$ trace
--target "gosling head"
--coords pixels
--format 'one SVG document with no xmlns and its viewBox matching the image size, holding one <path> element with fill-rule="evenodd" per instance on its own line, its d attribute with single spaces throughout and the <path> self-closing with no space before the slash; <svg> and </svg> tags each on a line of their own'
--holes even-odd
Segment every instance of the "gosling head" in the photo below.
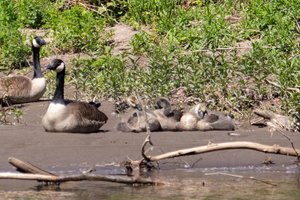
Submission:
<svg viewBox="0 0 300 200">
<path fill-rule="evenodd" d="M 40 47 L 47 44 L 45 40 L 40 36 L 36 36 L 33 40 L 32 42 L 32 46 L 36 48 L 42 48 Z"/>
<path fill-rule="evenodd" d="M 195 109 L 196 110 L 192 110 L 196 113 L 196 115 L 197 113 L 202 120 L 207 113 L 207 110 L 206 103 L 203 102 L 198 104 L 194 107 Z"/>
<path fill-rule="evenodd" d="M 155 108 L 158 109 L 166 108 L 171 107 L 171 105 L 168 99 L 164 97 L 160 97 L 156 99 L 156 103 Z"/>
<path fill-rule="evenodd" d="M 55 71 L 58 73 L 64 70 L 65 69 L 65 65 L 63 61 L 59 59 L 55 59 L 53 60 L 52 60 L 50 64 L 45 67 L 45 69 L 47 69 Z"/>
<path fill-rule="evenodd" d="M 169 115 L 171 114 L 171 104 L 169 100 L 167 98 L 163 97 L 160 97 L 156 99 L 155 104 L 155 109 L 162 109 L 164 113 L 164 115 L 168 116 Z"/>
<path fill-rule="evenodd" d="M 138 109 L 140 111 L 142 111 L 142 109 L 141 105 L 140 105 L 138 100 L 136 96 L 130 95 L 132 96 L 129 96 L 126 100 L 127 104 L 132 107 Z"/>
</svg>

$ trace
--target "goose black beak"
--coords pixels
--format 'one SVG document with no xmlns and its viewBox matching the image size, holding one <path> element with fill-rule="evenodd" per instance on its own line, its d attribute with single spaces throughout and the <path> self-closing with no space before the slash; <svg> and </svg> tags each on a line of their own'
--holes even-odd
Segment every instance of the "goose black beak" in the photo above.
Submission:
<svg viewBox="0 0 300 200">
<path fill-rule="evenodd" d="M 55 70 L 55 67 L 51 64 L 49 64 L 43 68 L 47 69 L 45 70 L 49 69 L 47 70 Z"/>
</svg>

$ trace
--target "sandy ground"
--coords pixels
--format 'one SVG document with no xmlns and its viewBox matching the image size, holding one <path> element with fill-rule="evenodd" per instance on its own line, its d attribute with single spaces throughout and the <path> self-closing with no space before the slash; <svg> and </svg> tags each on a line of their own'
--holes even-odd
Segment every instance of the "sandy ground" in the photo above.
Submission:
<svg viewBox="0 0 300 200">
<path fill-rule="evenodd" d="M 45 100 L 33 103 L 25 104 L 20 108 L 24 113 L 21 122 L 14 125 L 1 125 L 0 128 L 0 171 L 12 171 L 12 167 L 7 161 L 9 157 L 14 157 L 31 163 L 50 171 L 66 171 L 69 169 L 76 170 L 76 169 L 110 165 L 115 165 L 129 158 L 133 160 L 138 160 L 142 158 L 141 153 L 141 146 L 145 138 L 145 133 L 123 133 L 116 131 L 115 127 L 119 120 L 118 116 L 112 114 L 113 108 L 113 104 L 109 102 L 102 102 L 100 109 L 109 116 L 108 123 L 104 125 L 98 133 L 86 134 L 54 133 L 45 132 L 41 124 L 41 119 L 50 101 Z M 154 149 L 147 154 L 152 155 L 156 155 L 171 151 L 214 143 L 236 141 L 250 141 L 270 145 L 278 144 L 281 146 L 291 147 L 290 141 L 285 138 L 279 132 L 275 132 L 273 136 L 265 129 L 254 128 L 251 130 L 236 130 L 231 136 L 228 131 L 190 132 L 156 132 L 152 133 L 152 140 L 154 144 Z M 241 150 L 228 150 L 209 153 L 181 158 L 170 159 L 161 162 L 161 167 L 170 168 L 179 168 L 190 166 L 201 168 L 226 167 L 239 167 L 264 166 L 260 163 L 269 156 L 275 164 L 269 167 L 284 168 L 294 162 L 295 158 L 286 156 L 266 154 L 258 151 L 239 149 Z M 287 136 L 291 138 L 295 144 L 295 148 L 300 148 L 300 139 L 297 133 L 286 132 Z"/>
</svg>

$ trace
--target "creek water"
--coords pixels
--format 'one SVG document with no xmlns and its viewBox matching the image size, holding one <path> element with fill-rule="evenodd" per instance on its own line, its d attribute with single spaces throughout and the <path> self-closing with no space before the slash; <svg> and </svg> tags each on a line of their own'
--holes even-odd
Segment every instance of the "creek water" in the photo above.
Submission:
<svg viewBox="0 0 300 200">
<path fill-rule="evenodd" d="M 273 168 L 268 166 L 258 167 L 216 168 L 178 168 L 174 169 L 170 168 L 162 168 L 143 175 L 156 179 L 163 180 L 171 184 L 157 186 L 149 185 L 132 185 L 116 183 L 92 181 L 71 182 L 63 183 L 59 186 L 55 185 L 45 186 L 35 181 L 11 180 L 0 180 L 0 199 L 40 199 L 44 200 L 53 199 L 57 200 L 64 199 L 111 199 L 115 200 L 132 199 L 163 199 L 168 200 L 207 199 L 273 199 L 289 199 L 300 199 L 300 174 L 299 167 L 295 165 Z M 95 172 L 102 173 L 119 173 L 123 170 L 116 167 L 100 168 Z M 87 169 L 81 169 L 81 171 L 72 170 L 66 173 L 82 173 L 80 172 Z M 61 168 L 58 172 L 65 171 Z"/>
</svg>

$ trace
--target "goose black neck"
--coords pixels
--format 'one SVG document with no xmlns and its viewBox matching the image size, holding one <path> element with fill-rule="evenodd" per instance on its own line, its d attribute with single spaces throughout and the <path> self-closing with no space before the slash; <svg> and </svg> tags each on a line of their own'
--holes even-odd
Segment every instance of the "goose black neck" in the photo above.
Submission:
<svg viewBox="0 0 300 200">
<path fill-rule="evenodd" d="M 34 74 L 33 78 L 42 78 L 43 76 L 42 71 L 41 73 L 40 58 L 40 48 L 37 48 L 33 46 L 32 48 L 33 54 L 33 60 L 34 70 Z"/>
<path fill-rule="evenodd" d="M 53 101 L 55 103 L 59 103 L 64 104 L 64 83 L 65 71 L 65 67 L 62 71 L 57 73 L 56 78 L 56 88 L 52 102 Z"/>
</svg>

